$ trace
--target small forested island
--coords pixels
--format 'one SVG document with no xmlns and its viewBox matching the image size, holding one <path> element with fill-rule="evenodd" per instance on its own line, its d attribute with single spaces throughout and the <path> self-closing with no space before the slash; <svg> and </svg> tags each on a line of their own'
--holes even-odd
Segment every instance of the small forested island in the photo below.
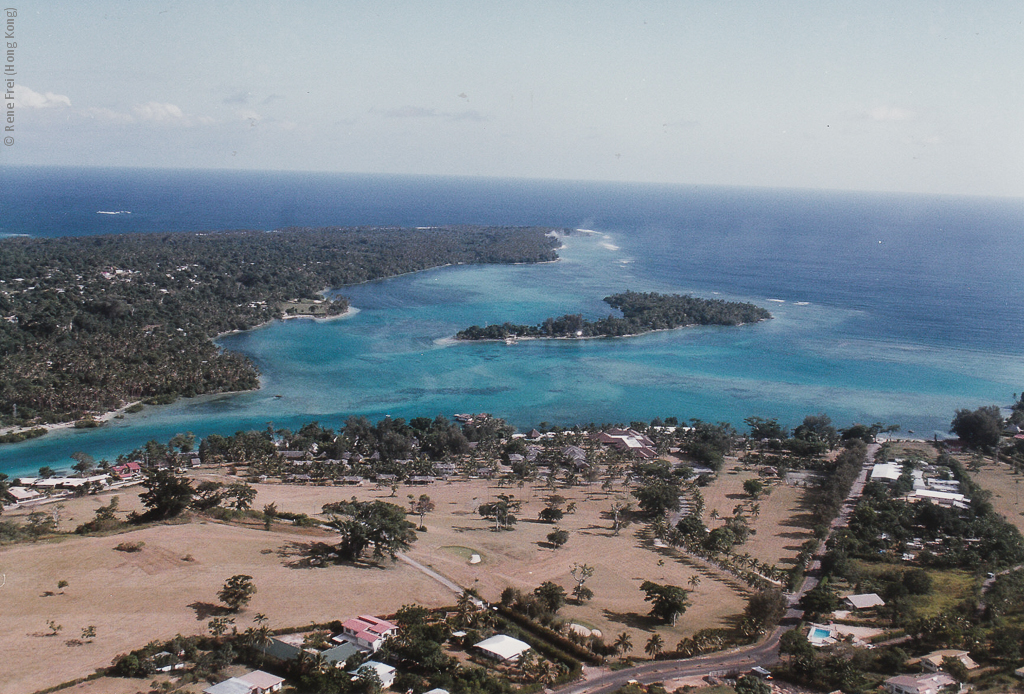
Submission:
<svg viewBox="0 0 1024 694">
<path fill-rule="evenodd" d="M 726 325 L 733 326 L 770 319 L 771 315 L 767 310 L 752 304 L 694 297 L 690 295 L 673 295 L 627 291 L 607 297 L 603 300 L 623 314 L 622 319 L 611 315 L 597 321 L 586 320 L 579 314 L 568 314 L 558 318 L 548 318 L 541 325 L 529 326 L 506 323 L 481 327 L 475 325 L 457 333 L 456 338 L 462 340 L 495 340 L 513 338 L 576 338 L 632 336 L 654 331 L 701 325 Z"/>
<path fill-rule="evenodd" d="M 0 426 L 23 426 L 84 419 L 92 414 L 109 412 L 135 401 L 168 402 L 178 397 L 258 388 L 258 370 L 248 358 L 221 350 L 210 340 L 221 333 L 249 329 L 277 318 L 300 315 L 326 317 L 345 314 L 349 303 L 342 297 L 325 298 L 324 290 L 452 264 L 545 262 L 557 259 L 558 240 L 550 228 L 453 226 L 420 229 L 390 227 L 322 228 L 291 228 L 275 231 L 231 231 L 207 233 L 160 233 L 51 238 L 12 237 L 0 240 Z"/>
</svg>

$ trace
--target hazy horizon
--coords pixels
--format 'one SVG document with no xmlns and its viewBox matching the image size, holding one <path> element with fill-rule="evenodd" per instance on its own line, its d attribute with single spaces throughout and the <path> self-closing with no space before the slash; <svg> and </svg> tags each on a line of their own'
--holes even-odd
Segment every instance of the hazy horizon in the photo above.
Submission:
<svg viewBox="0 0 1024 694">
<path fill-rule="evenodd" d="M 1009 197 L 1024 198 L 1024 93 L 1013 88 L 1024 70 L 1024 5 L 1007 1 L 968 6 L 951 2 L 865 3 L 844 7 L 804 3 L 709 5 L 693 2 L 419 3 L 136 3 L 108 0 L 83 6 L 68 2 L 27 3 L 4 13 L 8 38 L 5 113 L 14 120 L 0 153 L 0 165 L 177 168 L 475 177 L 520 180 L 587 181 Z"/>
</svg>

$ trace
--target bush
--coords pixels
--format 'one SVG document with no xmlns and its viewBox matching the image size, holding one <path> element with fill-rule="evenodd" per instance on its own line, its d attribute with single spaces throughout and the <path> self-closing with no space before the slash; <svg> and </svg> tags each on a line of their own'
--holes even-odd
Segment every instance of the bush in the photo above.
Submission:
<svg viewBox="0 0 1024 694">
<path fill-rule="evenodd" d="M 140 552 L 145 545 L 145 542 L 141 541 L 136 541 L 134 542 L 122 542 L 113 548 L 117 551 L 131 553 Z"/>
</svg>

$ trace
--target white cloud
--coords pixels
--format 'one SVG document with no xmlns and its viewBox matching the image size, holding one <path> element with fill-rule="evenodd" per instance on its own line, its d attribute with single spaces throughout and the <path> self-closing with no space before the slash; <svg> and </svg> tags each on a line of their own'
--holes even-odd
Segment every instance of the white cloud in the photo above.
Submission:
<svg viewBox="0 0 1024 694">
<path fill-rule="evenodd" d="M 140 119 L 145 121 L 164 122 L 183 122 L 185 117 L 181 109 L 174 104 L 151 101 L 144 104 L 140 104 L 133 107 L 133 113 Z"/>
<path fill-rule="evenodd" d="M 878 106 L 869 110 L 866 114 L 869 119 L 880 122 L 885 122 L 906 121 L 914 119 L 916 114 L 912 111 L 903 108 L 890 106 Z"/>
<path fill-rule="evenodd" d="M 15 105 L 20 108 L 47 108 L 71 106 L 69 97 L 48 92 L 41 94 L 21 85 L 15 85 L 13 89 Z"/>
</svg>

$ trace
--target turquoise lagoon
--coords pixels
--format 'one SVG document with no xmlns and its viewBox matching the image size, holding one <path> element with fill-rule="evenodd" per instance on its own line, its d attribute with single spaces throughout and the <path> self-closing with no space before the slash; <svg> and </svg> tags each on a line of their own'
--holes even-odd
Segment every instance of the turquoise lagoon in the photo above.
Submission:
<svg viewBox="0 0 1024 694">
<path fill-rule="evenodd" d="M 587 228 L 566 238 L 560 261 L 541 265 L 449 267 L 343 289 L 357 311 L 327 323 L 292 319 L 220 339 L 222 347 L 249 355 L 263 372 L 260 391 L 186 399 L 113 421 L 99 430 L 61 431 L 21 444 L 0 446 L 0 471 L 16 474 L 69 466 L 76 450 L 111 459 L 152 439 L 165 442 L 177 432 L 230 434 L 243 429 L 294 428 L 312 420 L 337 428 L 350 415 L 407 417 L 487 411 L 525 430 L 543 422 L 564 425 L 642 420 L 668 416 L 730 422 L 742 430 L 746 416 L 774 417 L 791 428 L 808 414 L 827 413 L 838 426 L 885 421 L 921 437 L 944 436 L 956 408 L 1008 403 L 1024 386 L 1024 242 L 1024 200 L 634 184 L 261 172 L 11 168 L 4 171 L 6 213 L 0 233 L 51 236 L 297 226 L 382 224 L 420 226 L 459 223 Z M 691 328 L 621 339 L 459 343 L 450 338 L 463 327 L 507 320 L 529 324 L 569 312 L 598 318 L 610 311 L 601 298 L 625 290 L 677 292 L 753 302 L 771 309 L 774 320 L 735 328 Z M 96 215 L 110 209 L 133 211 L 131 215 Z"/>
<path fill-rule="evenodd" d="M 356 309 L 340 320 L 281 320 L 252 331 L 222 337 L 221 346 L 250 356 L 263 372 L 260 391 L 188 399 L 116 420 L 99 430 L 63 431 L 0 451 L 0 465 L 14 473 L 35 471 L 40 465 L 63 466 L 77 449 L 109 459 L 150 439 L 165 441 L 181 430 L 203 435 L 272 426 L 295 428 L 310 420 L 338 428 L 349 415 L 410 417 L 487 411 L 525 429 L 543 422 L 562 424 L 624 422 L 670 416 L 732 422 L 738 426 L 750 415 L 776 417 L 791 427 L 808 414 L 826 411 L 837 424 L 882 421 L 914 430 L 917 436 L 943 436 L 955 407 L 984 405 L 1024 380 L 1020 359 L 972 350 L 865 337 L 854 328 L 865 320 L 864 311 L 757 296 L 737 296 L 651 280 L 635 273 L 635 258 L 614 234 L 596 233 L 568 236 L 559 262 L 538 265 L 449 267 L 343 289 Z M 512 346 L 499 342 L 458 343 L 451 336 L 466 325 L 505 321 L 536 323 L 549 316 L 579 311 L 593 318 L 610 312 L 602 297 L 624 289 L 684 292 L 755 302 L 773 311 L 772 321 L 732 328 L 690 328 L 619 339 L 569 340 L 522 340 Z"/>
</svg>

